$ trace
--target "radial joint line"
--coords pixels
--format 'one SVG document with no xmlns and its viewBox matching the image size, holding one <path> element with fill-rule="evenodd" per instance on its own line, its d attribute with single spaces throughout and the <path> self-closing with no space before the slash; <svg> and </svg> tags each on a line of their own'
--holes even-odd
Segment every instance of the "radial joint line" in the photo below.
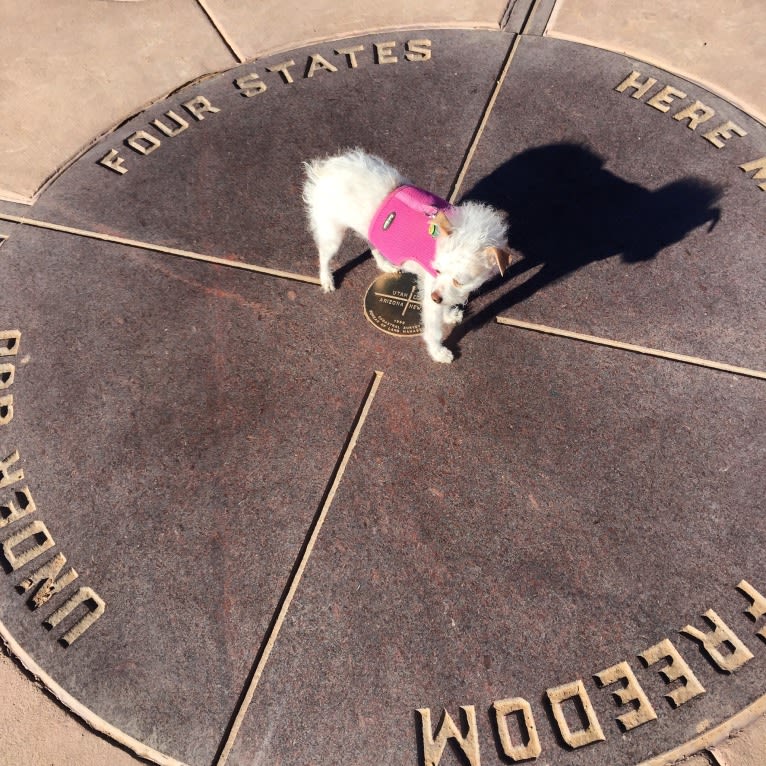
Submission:
<svg viewBox="0 0 766 766">
<path fill-rule="evenodd" d="M 530 6 L 520 32 L 520 35 L 526 35 L 532 24 L 535 15 L 537 11 L 540 4 L 540 0 L 533 0 Z"/>
<path fill-rule="evenodd" d="M 357 443 L 383 376 L 382 372 L 376 371 L 369 385 L 353 424 L 351 433 L 337 463 L 324 499 L 318 512 L 313 521 L 306 540 L 288 581 L 285 591 L 248 684 L 233 721 L 227 733 L 214 766 L 224 766 L 227 760 L 269 658 L 316 543 L 329 509 L 333 501 L 352 453 Z"/>
<path fill-rule="evenodd" d="M 245 58 L 242 52 L 236 44 L 233 39 L 224 29 L 219 21 L 212 12 L 208 6 L 206 0 L 196 0 L 199 6 L 210 22 L 226 46 L 234 57 L 240 64 L 245 62 Z"/>
<path fill-rule="evenodd" d="M 448 201 L 454 204 L 460 193 L 463 183 L 492 112 L 522 38 L 528 31 L 541 0 L 533 0 L 529 8 L 519 33 L 515 35 L 504 61 L 488 101 L 464 158 L 452 189 L 448 197 Z M 502 29 L 504 19 L 509 18 L 511 9 L 513 4 L 511 3 L 504 13 L 500 25 Z"/>
<path fill-rule="evenodd" d="M 448 198 L 449 203 L 454 203 L 460 192 L 465 177 L 482 136 L 500 91 L 505 80 L 520 41 L 522 35 L 516 35 L 510 47 L 488 101 L 465 156 L 457 177 Z"/>
<path fill-rule="evenodd" d="M 163 246 L 113 235 L 56 224 L 44 221 L 0 213 L 0 220 L 106 242 L 184 258 L 192 260 L 224 266 L 285 279 L 319 285 L 320 282 L 318 278 L 237 261 L 198 253 L 188 250 Z"/>
<path fill-rule="evenodd" d="M 755 378 L 766 380 L 766 371 L 752 369 L 692 356 L 622 342 L 547 326 L 530 323 L 505 317 L 499 316 L 495 320 L 501 324 L 594 344 L 684 363 Z"/>
</svg>

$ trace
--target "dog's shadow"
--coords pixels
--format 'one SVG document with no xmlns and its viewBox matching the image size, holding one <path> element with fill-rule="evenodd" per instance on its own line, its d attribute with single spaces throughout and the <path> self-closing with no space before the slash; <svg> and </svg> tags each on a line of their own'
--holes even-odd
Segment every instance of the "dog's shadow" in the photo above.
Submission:
<svg viewBox="0 0 766 766">
<path fill-rule="evenodd" d="M 502 280 L 497 278 L 484 286 L 482 293 L 501 292 L 493 301 L 463 321 L 452 333 L 452 343 L 550 284 L 591 263 L 614 256 L 629 264 L 653 259 L 666 247 L 683 239 L 694 229 L 707 223 L 711 231 L 720 218 L 720 210 L 716 205 L 722 194 L 721 188 L 698 178 L 682 178 L 653 191 L 620 178 L 604 168 L 604 160 L 587 147 L 574 144 L 556 144 L 530 149 L 515 156 L 477 184 L 464 196 L 464 200 L 482 201 L 506 212 L 509 220 L 509 245 L 521 259 L 515 261 Z M 503 286 L 539 266 L 538 271 L 524 281 L 504 290 Z"/>
</svg>

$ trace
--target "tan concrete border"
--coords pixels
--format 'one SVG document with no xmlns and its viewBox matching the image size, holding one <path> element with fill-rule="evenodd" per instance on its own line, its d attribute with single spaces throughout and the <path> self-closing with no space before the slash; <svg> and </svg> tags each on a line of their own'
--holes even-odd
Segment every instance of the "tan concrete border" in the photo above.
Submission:
<svg viewBox="0 0 766 766">
<path fill-rule="evenodd" d="M 734 93 L 714 83 L 700 79 L 690 72 L 674 68 L 669 62 L 648 57 L 645 51 L 641 54 L 620 48 L 603 46 L 576 35 L 569 35 L 561 33 L 549 34 L 545 31 L 547 37 L 573 43 L 598 50 L 602 50 L 624 56 L 636 61 L 650 65 L 671 75 L 685 80 L 706 90 L 741 111 L 766 128 L 766 116 L 754 110 L 752 106 L 745 103 L 738 99 Z"/>
<path fill-rule="evenodd" d="M 735 715 L 721 724 L 680 746 L 648 760 L 642 762 L 636 766 L 669 766 L 683 759 L 704 751 L 707 748 L 716 746 L 724 742 L 736 733 L 744 729 L 766 713 L 766 694 Z"/>
<path fill-rule="evenodd" d="M 161 766 L 186 766 L 183 762 L 177 760 L 147 746 L 109 723 L 78 701 L 49 676 L 21 646 L 13 637 L 4 624 L 0 620 L 0 640 L 8 653 L 13 658 L 51 695 L 89 728 L 94 731 L 105 736 L 137 756 Z"/>
<path fill-rule="evenodd" d="M 244 63 L 246 59 L 231 35 L 229 35 L 210 8 L 208 4 L 205 0 L 197 0 L 197 3 L 203 12 L 208 18 L 210 22 L 234 57 L 240 63 Z"/>
<path fill-rule="evenodd" d="M 747 102 L 726 86 L 723 81 L 713 79 L 702 68 L 690 66 L 678 66 L 669 55 L 671 48 L 668 43 L 668 51 L 664 55 L 660 47 L 643 47 L 632 40 L 599 40 L 588 34 L 584 34 L 577 30 L 571 31 L 555 28 L 560 17 L 564 15 L 565 0 L 557 0 L 543 31 L 544 36 L 622 55 L 650 65 L 700 86 L 714 95 L 726 101 L 766 127 L 766 114 L 759 105 Z"/>
</svg>

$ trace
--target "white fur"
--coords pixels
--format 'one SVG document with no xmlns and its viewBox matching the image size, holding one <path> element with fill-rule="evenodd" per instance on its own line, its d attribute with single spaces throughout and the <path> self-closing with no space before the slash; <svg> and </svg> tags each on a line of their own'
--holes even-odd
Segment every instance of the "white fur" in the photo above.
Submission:
<svg viewBox="0 0 766 766">
<path fill-rule="evenodd" d="M 453 233 L 438 237 L 434 267 L 439 273 L 434 278 L 418 263 L 407 261 L 401 268 L 418 276 L 422 305 L 423 338 L 431 358 L 438 362 L 451 362 L 454 354 L 442 344 L 445 328 L 462 321 L 463 307 L 470 294 L 499 270 L 494 255 L 488 248 L 508 249 L 505 218 L 499 211 L 483 203 L 465 202 L 448 215 Z M 349 228 L 366 240 L 370 222 L 385 197 L 397 187 L 410 183 L 383 160 L 357 149 L 334 156 L 305 163 L 307 177 L 302 195 L 307 206 L 310 227 L 318 250 L 321 287 L 326 293 L 335 290 L 330 264 Z M 397 267 L 372 248 L 376 262 L 383 271 L 398 271 Z"/>
</svg>

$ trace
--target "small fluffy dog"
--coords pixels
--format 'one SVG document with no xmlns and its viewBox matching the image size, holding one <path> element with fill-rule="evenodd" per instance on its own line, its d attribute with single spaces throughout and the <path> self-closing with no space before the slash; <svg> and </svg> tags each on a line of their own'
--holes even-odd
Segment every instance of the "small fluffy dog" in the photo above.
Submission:
<svg viewBox="0 0 766 766">
<path fill-rule="evenodd" d="M 453 360 L 453 353 L 442 344 L 445 327 L 460 322 L 469 295 L 498 271 L 503 274 L 510 261 L 505 218 L 499 211 L 482 203 L 468 202 L 455 206 L 411 184 L 382 159 L 356 149 L 338 155 L 305 163 L 307 177 L 303 191 L 312 233 L 318 250 L 321 286 L 326 293 L 335 290 L 330 264 L 349 228 L 368 241 L 377 264 L 384 271 L 406 270 L 417 275 L 422 302 L 423 338 L 433 361 L 448 363 Z"/>
</svg>

